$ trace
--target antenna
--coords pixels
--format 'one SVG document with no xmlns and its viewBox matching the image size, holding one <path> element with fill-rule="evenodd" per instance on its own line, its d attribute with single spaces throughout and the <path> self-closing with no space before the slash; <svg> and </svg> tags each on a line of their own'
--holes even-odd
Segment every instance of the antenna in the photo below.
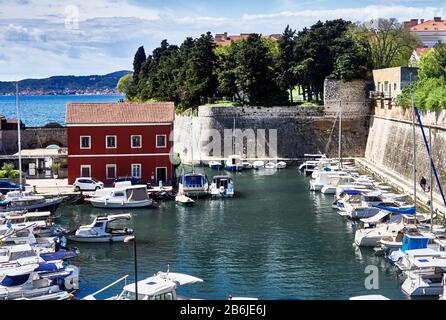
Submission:
<svg viewBox="0 0 446 320">
<path fill-rule="evenodd" d="M 17 80 L 16 85 L 16 106 L 17 120 L 18 140 L 19 168 L 19 177 L 20 195 L 22 192 L 22 168 L 21 149 L 21 124 L 19 104 L 19 83 Z"/>
</svg>

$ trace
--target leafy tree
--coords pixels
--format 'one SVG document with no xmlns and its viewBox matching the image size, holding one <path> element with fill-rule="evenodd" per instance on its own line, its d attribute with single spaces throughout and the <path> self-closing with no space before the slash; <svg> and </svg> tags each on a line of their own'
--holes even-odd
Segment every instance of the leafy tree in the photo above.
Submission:
<svg viewBox="0 0 446 320">
<path fill-rule="evenodd" d="M 276 61 L 276 78 L 280 88 L 284 90 L 288 90 L 291 102 L 293 102 L 293 95 L 292 93 L 293 89 L 297 84 L 297 76 L 295 72 L 293 72 L 295 65 L 296 67 L 295 50 L 295 41 L 296 31 L 291 29 L 288 24 L 283 33 L 281 38 L 278 42 L 278 55 Z"/>
<path fill-rule="evenodd" d="M 117 86 L 118 91 L 125 94 L 127 99 L 131 101 L 132 100 L 133 100 L 137 93 L 136 88 L 135 84 L 134 86 L 133 75 L 131 74 L 127 74 L 119 79 Z"/>
<path fill-rule="evenodd" d="M 410 57 L 414 49 L 418 46 L 419 42 L 417 38 L 406 28 L 394 18 L 388 19 L 378 19 L 372 20 L 363 24 L 359 27 L 370 42 L 373 64 L 374 68 L 377 69 L 407 65 Z"/>
<path fill-rule="evenodd" d="M 221 96 L 230 97 L 235 100 L 241 100 L 237 90 L 236 79 L 235 66 L 236 68 L 235 53 L 237 44 L 233 44 L 229 46 L 222 46 L 215 48 L 214 52 L 216 57 L 216 61 L 215 72 L 217 79 L 217 95 Z"/>
</svg>

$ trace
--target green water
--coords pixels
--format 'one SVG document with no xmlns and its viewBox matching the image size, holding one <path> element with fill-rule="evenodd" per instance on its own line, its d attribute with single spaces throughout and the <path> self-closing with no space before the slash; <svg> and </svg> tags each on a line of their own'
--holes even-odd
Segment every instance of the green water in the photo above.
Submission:
<svg viewBox="0 0 446 320">
<path fill-rule="evenodd" d="M 58 210 L 62 215 L 60 222 L 64 227 L 90 223 L 97 214 L 133 212 L 134 217 L 127 225 L 135 229 L 137 240 L 139 278 L 148 277 L 158 271 L 164 271 L 168 263 L 172 272 L 186 273 L 202 278 L 204 283 L 179 289 L 181 294 L 196 298 L 213 299 L 225 299 L 228 295 L 257 297 L 261 299 L 347 299 L 352 295 L 381 294 L 393 299 L 404 299 L 395 269 L 385 262 L 384 258 L 375 256 L 371 249 L 361 250 L 353 248 L 354 228 L 331 208 L 332 197 L 308 191 L 308 177 L 299 174 L 297 168 L 293 167 L 265 176 L 260 170 L 229 174 L 234 177 L 237 196 L 232 199 L 219 200 L 199 199 L 193 207 L 184 207 L 177 205 L 173 201 L 160 203 L 157 209 L 122 210 L 114 211 L 93 208 L 89 205 L 63 207 Z M 133 248 L 131 244 L 116 243 L 112 244 L 76 244 L 82 253 L 72 262 L 81 268 L 81 281 L 78 296 L 82 297 L 95 291 L 126 274 L 133 280 Z M 379 269 L 378 290 L 366 290 L 365 285 L 367 265 L 375 265 Z M 210 177 L 221 172 L 199 168 Z M 120 292 L 121 288 L 117 287 L 104 295 Z"/>
</svg>

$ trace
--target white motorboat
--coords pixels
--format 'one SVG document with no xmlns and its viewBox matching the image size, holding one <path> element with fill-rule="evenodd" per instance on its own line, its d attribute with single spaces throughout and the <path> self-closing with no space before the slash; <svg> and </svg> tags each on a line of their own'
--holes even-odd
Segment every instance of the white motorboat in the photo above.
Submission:
<svg viewBox="0 0 446 320">
<path fill-rule="evenodd" d="M 49 211 L 53 214 L 55 212 L 64 199 L 63 197 L 59 197 L 52 199 L 47 199 L 43 196 L 35 195 L 30 191 L 23 192 L 17 191 L 10 191 L 4 196 L 0 196 L 3 199 L 0 199 L 0 213 L 6 213 L 14 211 L 26 211 L 30 212 L 39 211 Z"/>
<path fill-rule="evenodd" d="M 180 194 L 176 196 L 175 199 L 176 202 L 182 205 L 192 205 L 196 202 L 194 200 L 184 195 Z"/>
<path fill-rule="evenodd" d="M 234 195 L 234 184 L 232 178 L 229 176 L 214 176 L 210 187 L 210 192 L 212 197 L 233 197 Z"/>
<path fill-rule="evenodd" d="M 243 162 L 240 156 L 238 155 L 230 155 L 226 161 L 225 164 L 225 169 L 229 171 L 242 171 L 244 167 L 243 166 Z"/>
<path fill-rule="evenodd" d="M 198 173 L 193 172 L 191 173 L 187 173 L 180 176 L 178 182 L 178 192 L 180 195 L 184 195 L 188 197 L 207 196 L 209 189 L 209 184 L 206 175 Z"/>
<path fill-rule="evenodd" d="M 266 168 L 264 169 L 277 169 L 276 164 L 272 162 L 267 162 L 269 163 L 266 163 L 264 167 Z"/>
<path fill-rule="evenodd" d="M 424 257 L 413 258 L 409 257 L 414 268 L 415 269 L 406 272 L 407 277 L 400 289 L 406 294 L 412 297 L 415 296 L 438 296 L 443 294 L 444 287 L 443 278 L 446 272 L 446 258 Z"/>
<path fill-rule="evenodd" d="M 154 201 L 148 197 L 147 187 L 144 185 L 133 185 L 120 188 L 114 188 L 110 194 L 105 196 L 95 197 L 88 199 L 94 207 L 103 208 L 138 208 L 152 206 Z"/>
<path fill-rule="evenodd" d="M 251 169 L 253 169 L 253 165 L 252 163 L 247 161 L 243 161 L 242 163 L 243 167 L 244 170 Z"/>
<path fill-rule="evenodd" d="M 382 295 L 361 295 L 363 296 L 358 296 L 350 297 L 349 300 L 390 300 L 390 299 Z"/>
<path fill-rule="evenodd" d="M 257 170 L 261 168 L 264 168 L 265 164 L 264 161 L 258 160 L 257 160 L 253 162 L 253 169 L 256 169 Z"/>
<path fill-rule="evenodd" d="M 130 228 L 111 228 L 110 225 L 113 221 L 122 220 L 130 220 L 132 216 L 131 214 L 119 214 L 119 215 L 97 216 L 91 224 L 81 226 L 76 230 L 65 234 L 66 238 L 71 241 L 82 242 L 122 242 L 127 237 L 133 235 L 133 230 Z"/>
<path fill-rule="evenodd" d="M 118 295 L 105 299 L 108 300 L 135 300 L 136 296 L 136 289 L 138 293 L 138 300 L 185 300 L 186 298 L 177 296 L 176 289 L 181 286 L 199 283 L 203 283 L 202 279 L 189 275 L 178 273 L 173 273 L 168 271 L 166 272 L 159 272 L 152 276 L 137 282 L 137 286 L 133 283 L 124 285 L 122 292 Z M 96 295 L 100 293 L 122 281 L 126 281 L 127 275 L 102 289 L 90 295 L 86 296 L 83 300 L 96 300 Z"/>
<path fill-rule="evenodd" d="M 364 228 L 356 230 L 355 235 L 354 242 L 356 246 L 363 247 L 374 247 L 378 245 L 380 240 L 385 237 L 394 236 L 396 237 L 400 231 L 404 228 L 404 224 L 394 223 L 382 223 L 373 228 Z M 381 219 L 388 215 L 390 213 L 382 211 L 375 216 L 369 219 L 362 219 L 364 224 L 372 224 L 377 223 Z"/>
<path fill-rule="evenodd" d="M 276 165 L 277 170 L 278 169 L 282 169 L 286 168 L 287 165 L 286 162 L 283 161 L 279 161 Z"/>
</svg>

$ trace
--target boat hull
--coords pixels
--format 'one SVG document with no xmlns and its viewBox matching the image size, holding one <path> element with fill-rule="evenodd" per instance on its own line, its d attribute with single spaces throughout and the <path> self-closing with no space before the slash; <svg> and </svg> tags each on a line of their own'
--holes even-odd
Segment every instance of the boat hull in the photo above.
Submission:
<svg viewBox="0 0 446 320">
<path fill-rule="evenodd" d="M 124 234 L 120 235 L 115 235 L 105 236 L 93 237 L 95 236 L 89 237 L 84 237 L 72 235 L 66 235 L 65 237 L 70 241 L 78 242 L 93 243 L 114 242 L 123 242 L 125 238 L 131 235 L 132 234 Z"/>
<path fill-rule="evenodd" d="M 43 203 L 14 207 L 8 207 L 0 209 L 0 213 L 4 213 L 16 211 L 38 212 L 48 212 L 48 211 L 54 214 L 64 199 L 62 198 L 58 198 L 60 199 L 45 201 L 47 202 Z"/>
<path fill-rule="evenodd" d="M 225 165 L 225 170 L 235 172 L 243 171 L 243 166 L 241 165 L 237 165 L 233 166 Z"/>
<path fill-rule="evenodd" d="M 130 203 L 114 202 L 110 202 L 98 201 L 93 199 L 89 201 L 91 203 L 93 207 L 102 208 L 113 208 L 111 209 L 118 208 L 138 208 L 149 207 L 153 205 L 153 203 L 151 200 L 137 201 Z"/>
</svg>

